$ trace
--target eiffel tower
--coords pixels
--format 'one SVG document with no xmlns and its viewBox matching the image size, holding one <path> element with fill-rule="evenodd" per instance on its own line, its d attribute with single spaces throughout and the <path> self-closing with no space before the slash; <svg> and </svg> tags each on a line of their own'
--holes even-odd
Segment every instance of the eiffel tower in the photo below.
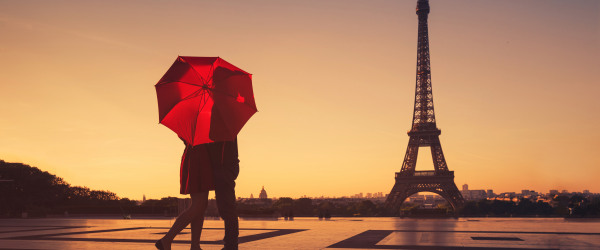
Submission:
<svg viewBox="0 0 600 250">
<path fill-rule="evenodd" d="M 410 138 L 401 171 L 396 173 L 395 184 L 387 198 L 386 205 L 394 214 L 398 213 L 400 206 L 409 196 L 419 192 L 432 192 L 440 195 L 451 204 L 455 213 L 464 202 L 463 198 L 454 181 L 454 172 L 449 170 L 444 157 L 439 138 L 441 131 L 437 128 L 434 111 L 431 79 L 428 28 L 427 20 L 430 9 L 428 0 L 418 0 L 416 12 L 419 20 L 418 33 L 417 67 L 415 100 L 412 127 L 408 134 Z M 433 159 L 434 171 L 415 171 L 419 147 L 430 147 Z"/>
</svg>

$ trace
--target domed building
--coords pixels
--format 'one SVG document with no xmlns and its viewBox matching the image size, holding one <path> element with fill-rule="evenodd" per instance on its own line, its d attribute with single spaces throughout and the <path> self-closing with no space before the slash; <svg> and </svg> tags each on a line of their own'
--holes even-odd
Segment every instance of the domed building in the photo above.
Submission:
<svg viewBox="0 0 600 250">
<path fill-rule="evenodd" d="M 267 193 L 266 192 L 264 188 L 264 187 L 263 185 L 261 192 L 260 190 L 259 198 L 262 199 L 268 199 Z"/>
</svg>

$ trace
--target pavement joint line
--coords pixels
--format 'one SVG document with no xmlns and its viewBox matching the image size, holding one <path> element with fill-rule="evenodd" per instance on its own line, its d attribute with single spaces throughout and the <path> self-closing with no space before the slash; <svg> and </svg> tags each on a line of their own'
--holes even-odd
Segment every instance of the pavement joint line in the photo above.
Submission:
<svg viewBox="0 0 600 250">
<path fill-rule="evenodd" d="M 0 232 L 0 234 L 12 233 L 23 232 L 46 231 L 44 230 L 59 230 L 68 229 L 87 228 L 91 228 L 88 226 L 47 226 L 47 227 L 36 229 L 28 229 L 16 230 Z M 0 228 L 7 227 L 15 227 L 13 226 L 0 226 Z M 24 227 L 26 226 L 21 226 Z M 41 227 L 43 226 L 38 226 Z"/>
<path fill-rule="evenodd" d="M 29 226 L 19 225 L 1 225 L 0 228 L 3 227 L 74 227 L 72 228 L 83 227 L 81 226 L 49 226 L 33 225 Z"/>
<path fill-rule="evenodd" d="M 54 236 L 65 236 L 83 234 L 89 234 L 109 232 L 150 229 L 169 229 L 166 227 L 133 227 L 131 228 L 122 228 L 73 232 L 69 232 L 49 234 L 41 234 L 3 238 L 5 240 L 41 240 L 64 241 L 113 242 L 155 243 L 155 239 L 137 239 L 115 238 L 81 238 L 59 237 Z M 242 236 L 238 238 L 239 244 L 271 238 L 308 230 L 309 229 L 278 229 L 242 228 L 239 230 L 262 231 L 271 231 L 250 235 Z M 217 241 L 200 241 L 204 244 L 223 244 L 222 239 Z M 172 243 L 183 243 L 187 244 L 191 243 L 190 241 L 180 240 L 176 240 Z M 225 230 L 222 228 L 205 228 L 202 230 Z"/>
<path fill-rule="evenodd" d="M 522 231 L 467 231 L 459 230 L 455 231 L 447 230 L 390 230 L 388 231 L 403 232 L 430 232 L 437 233 L 435 232 L 446 233 L 444 232 L 451 233 L 486 233 L 509 234 L 549 234 L 570 235 L 596 235 L 600 236 L 600 233 L 596 233 L 574 232 L 544 232 Z"/>
<path fill-rule="evenodd" d="M 476 240 L 481 240 L 498 241 L 523 241 L 525 240 L 515 237 L 471 237 L 471 239 Z"/>
<path fill-rule="evenodd" d="M 286 230 L 288 229 L 284 229 L 266 228 L 240 228 L 240 230 Z M 146 227 L 149 229 L 170 229 L 170 227 Z M 203 230 L 222 230 L 225 228 L 203 228 Z M 295 230 L 308 230 L 306 229 L 292 229 Z M 185 229 L 190 229 L 190 227 L 186 227 Z"/>
<path fill-rule="evenodd" d="M 21 248 L 6 248 L 0 247 L 0 250 L 43 250 L 41 249 L 37 249 Z"/>
<path fill-rule="evenodd" d="M 95 233 L 108 232 L 123 231 L 132 230 L 143 229 L 147 227 L 133 227 L 131 228 L 121 228 L 115 229 L 95 230 L 88 231 L 70 232 L 59 233 L 49 234 L 34 235 L 26 236 L 19 236 L 7 238 L 8 239 L 28 239 L 42 237 L 62 236 L 66 235 L 85 234 Z"/>
</svg>

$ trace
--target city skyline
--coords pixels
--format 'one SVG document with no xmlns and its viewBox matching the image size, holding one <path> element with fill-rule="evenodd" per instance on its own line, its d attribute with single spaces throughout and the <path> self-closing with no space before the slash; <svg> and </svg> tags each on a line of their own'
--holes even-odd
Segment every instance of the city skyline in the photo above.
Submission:
<svg viewBox="0 0 600 250">
<path fill-rule="evenodd" d="M 263 184 L 273 197 L 338 196 L 354 194 L 367 190 L 389 193 L 394 183 L 394 173 L 400 171 L 408 139 L 414 101 L 417 24 L 416 1 L 331 1 L 176 2 L 119 1 L 9 2 L 0 2 L 0 81 L 0 118 L 0 159 L 9 162 L 21 162 L 54 174 L 74 185 L 115 192 L 119 196 L 138 200 L 145 194 L 148 199 L 178 195 L 179 165 L 184 146 L 173 133 L 159 123 L 154 85 L 177 56 L 219 56 L 253 74 L 254 90 L 258 111 L 239 134 L 241 170 L 237 185 L 238 196 L 251 193 Z M 455 184 L 489 188 L 497 192 L 516 190 L 585 190 L 600 193 L 599 175 L 600 123 L 600 73 L 596 70 L 600 49 L 600 3 L 596 1 L 503 1 L 473 0 L 447 1 L 431 0 L 429 23 L 432 77 L 437 121 L 448 167 L 455 172 Z M 427 148 L 420 150 L 416 170 L 433 170 L 430 154 Z"/>
<path fill-rule="evenodd" d="M 556 189 L 544 190 L 540 190 L 518 189 L 501 192 L 496 193 L 493 188 L 480 188 L 478 187 L 474 189 L 470 188 L 469 187 L 468 191 L 477 191 L 481 190 L 486 191 L 491 191 L 495 194 L 511 193 L 522 194 L 524 190 L 529 193 L 534 192 L 540 194 L 551 194 L 555 193 L 560 194 L 566 193 L 571 194 L 571 193 L 592 194 L 600 194 L 596 192 L 592 192 L 588 189 L 580 190 L 560 190 Z M 382 191 L 370 192 L 364 191 L 359 193 L 353 194 L 349 194 L 338 196 L 330 196 L 323 194 L 315 196 L 311 196 L 303 195 L 297 197 L 283 196 L 269 196 L 269 198 L 280 198 L 284 197 L 295 198 L 382 198 L 382 199 L 387 197 L 388 193 Z M 258 196 L 254 196 L 255 193 L 260 193 L 260 191 L 254 193 L 252 192 L 247 195 L 238 195 L 239 198 L 259 198 Z M 412 195 L 431 195 L 440 196 L 434 193 L 428 192 L 419 192 Z M 464 184 L 460 185 L 460 191 L 465 191 L 464 186 L 469 184 Z"/>
</svg>

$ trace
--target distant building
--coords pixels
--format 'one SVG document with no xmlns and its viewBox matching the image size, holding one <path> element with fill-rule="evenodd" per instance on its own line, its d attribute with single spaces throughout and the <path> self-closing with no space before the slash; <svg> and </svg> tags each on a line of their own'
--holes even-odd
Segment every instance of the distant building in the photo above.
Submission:
<svg viewBox="0 0 600 250">
<path fill-rule="evenodd" d="M 533 190 L 522 190 L 521 195 L 524 196 L 534 196 L 539 194 Z"/>
<path fill-rule="evenodd" d="M 465 200 L 478 200 L 485 199 L 487 196 L 487 194 L 485 190 L 469 190 L 468 188 L 468 184 L 464 184 L 463 186 L 463 190 L 461 191 L 460 191 L 462 195 Z"/>
<path fill-rule="evenodd" d="M 486 193 L 487 197 L 490 198 L 494 197 L 496 196 L 493 191 L 492 189 L 488 189 Z"/>
<path fill-rule="evenodd" d="M 507 197 L 515 197 L 517 196 L 515 192 L 504 192 L 500 194 L 500 196 Z"/>
<path fill-rule="evenodd" d="M 251 192 L 250 199 L 254 199 L 254 197 L 252 193 Z"/>
<path fill-rule="evenodd" d="M 266 192 L 264 188 L 264 187 L 263 185 L 261 192 L 260 190 L 259 199 L 268 199 L 268 197 Z"/>
<path fill-rule="evenodd" d="M 388 196 L 382 192 L 375 192 L 373 193 L 359 193 L 349 196 L 349 198 L 356 199 L 384 199 Z"/>
<path fill-rule="evenodd" d="M 583 190 L 583 193 L 586 194 L 590 194 L 590 191 L 588 190 Z"/>
<path fill-rule="evenodd" d="M 532 199 L 540 195 L 539 193 L 538 193 L 534 190 L 522 190 L 520 196 L 522 198 L 527 198 Z"/>
<path fill-rule="evenodd" d="M 551 195 L 555 195 L 559 194 L 559 191 L 557 190 L 550 190 L 549 193 Z"/>
</svg>

